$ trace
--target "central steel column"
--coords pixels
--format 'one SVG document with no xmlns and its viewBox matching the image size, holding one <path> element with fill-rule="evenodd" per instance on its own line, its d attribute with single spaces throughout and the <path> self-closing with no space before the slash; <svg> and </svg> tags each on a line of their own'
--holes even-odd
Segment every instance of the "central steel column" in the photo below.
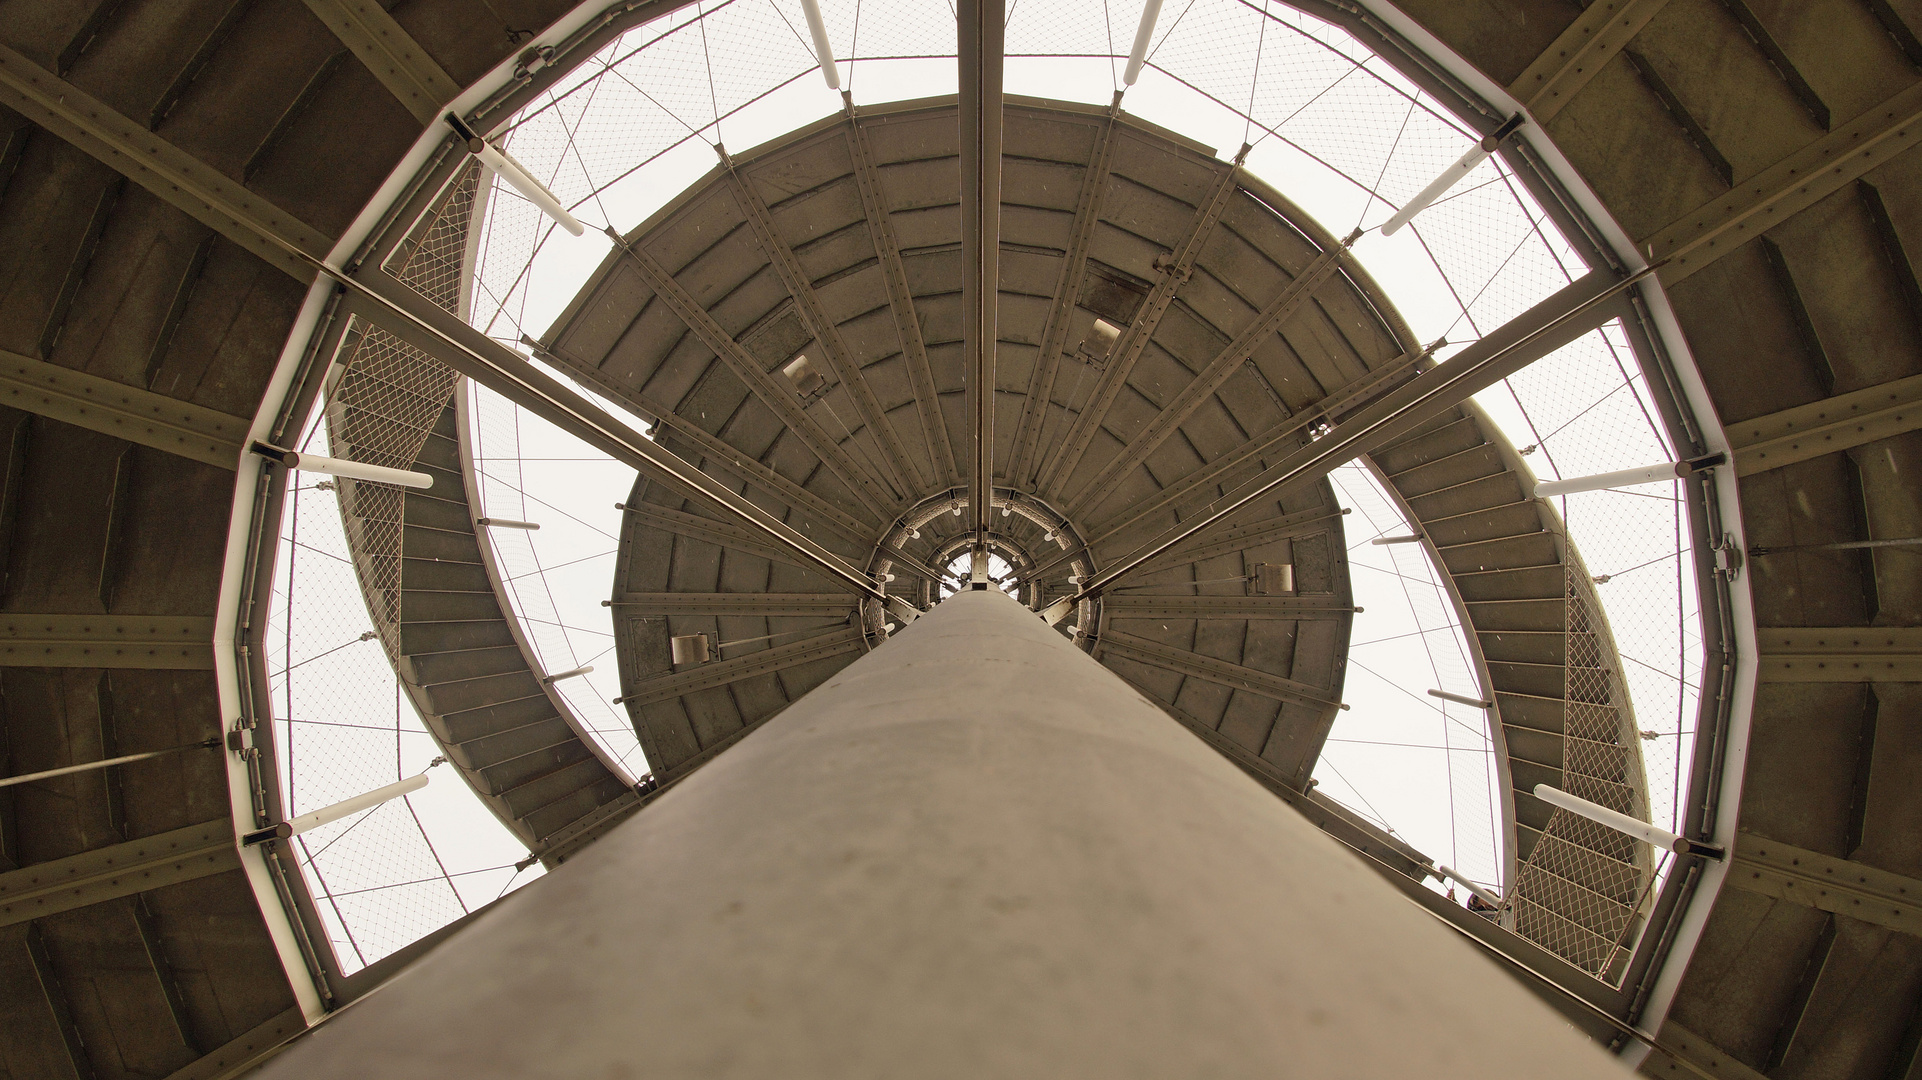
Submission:
<svg viewBox="0 0 1922 1080">
<path fill-rule="evenodd" d="M 1003 3 L 980 0 L 960 0 L 957 8 L 961 198 L 963 258 L 964 356 L 971 435 L 970 516 L 977 552 L 984 551 L 991 525 L 996 361 L 998 334 L 998 268 L 1001 189 L 1005 9 Z M 984 556 L 977 556 L 977 563 L 985 567 Z"/>
<path fill-rule="evenodd" d="M 263 1077 L 492 1078 L 753 1077 L 787 1080 L 931 1077 L 1620 1077 L 1627 1074 L 1534 997 L 1147 700 L 997 589 L 960 592 L 789 708 L 573 860 L 499 904 L 406 973 L 268 1066 Z"/>
</svg>

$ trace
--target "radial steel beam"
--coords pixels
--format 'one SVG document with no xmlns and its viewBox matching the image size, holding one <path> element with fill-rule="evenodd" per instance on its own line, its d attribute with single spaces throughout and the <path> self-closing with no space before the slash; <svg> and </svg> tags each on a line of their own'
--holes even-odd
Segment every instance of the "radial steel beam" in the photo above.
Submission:
<svg viewBox="0 0 1922 1080">
<path fill-rule="evenodd" d="M 0 349 L 0 404 L 230 470 L 237 468 L 250 421 L 174 398 Z"/>
<path fill-rule="evenodd" d="M 884 478 L 894 486 L 896 496 L 903 499 L 915 497 L 933 482 L 915 467 L 868 381 L 827 312 L 794 251 L 779 234 L 769 207 L 722 148 L 717 147 L 732 194 L 758 243 L 795 304 L 804 325 L 814 337 L 880 449 L 889 474 Z"/>
<path fill-rule="evenodd" d="M 624 593 L 605 603 L 626 615 L 720 616 L 753 616 L 770 617 L 815 616 L 829 617 L 844 616 L 861 604 L 861 598 L 847 593 L 723 593 L 666 592 L 662 593 Z"/>
<path fill-rule="evenodd" d="M 1922 937 L 1922 881 L 1850 860 L 1842 859 L 1775 841 L 1750 832 L 1738 832 L 1728 885 L 1883 926 Z"/>
<path fill-rule="evenodd" d="M 0 926 L 9 926 L 241 867 L 231 820 L 223 818 L 0 874 Z"/>
<path fill-rule="evenodd" d="M 1767 682 L 1817 683 L 1828 682 L 1922 682 L 1922 627 L 1854 627 L 1776 628 L 1763 627 L 1756 630 L 1759 654 L 1758 679 Z"/>
<path fill-rule="evenodd" d="M 1066 516 L 1074 520 L 1093 507 L 1155 451 L 1241 368 L 1255 350 L 1277 331 L 1339 269 L 1347 247 L 1345 243 L 1318 255 L 1226 346 L 1161 410 L 1126 448 L 1107 463 L 1080 493 L 1072 498 Z"/>
<path fill-rule="evenodd" d="M 1248 148 L 1244 147 L 1233 162 L 1221 168 L 1217 180 L 1197 211 L 1184 240 L 1164 262 L 1161 276 L 1133 320 L 1114 347 L 1085 408 L 1079 412 L 1051 462 L 1046 467 L 1037 487 L 1058 495 L 1068 483 L 1091 442 L 1178 291 L 1192 275 L 1202 249 L 1239 186 L 1242 163 Z"/>
<path fill-rule="evenodd" d="M 887 595 L 871 578 L 732 489 L 719 484 L 664 447 L 637 434 L 589 400 L 532 365 L 527 358 L 493 340 L 415 290 L 377 269 L 363 268 L 364 279 L 342 276 L 340 280 L 395 315 L 380 327 L 464 375 L 475 379 L 615 458 L 663 482 L 690 498 L 700 498 L 722 507 L 774 541 L 796 552 L 825 574 L 883 602 L 905 620 L 917 614 L 905 601 Z"/>
<path fill-rule="evenodd" d="M 1665 7 L 1669 0 L 1617 0 L 1591 5 L 1509 86 L 1509 92 L 1516 97 L 1538 123 L 1546 124 Z"/>
<path fill-rule="evenodd" d="M 231 1080 L 242 1075 L 287 1041 L 307 1029 L 307 1024 L 300 1009 L 294 1006 L 236 1037 L 220 1047 L 169 1075 L 165 1080 Z"/>
<path fill-rule="evenodd" d="M 864 631 L 859 627 L 851 627 L 731 658 L 714 661 L 683 671 L 640 681 L 615 701 L 632 709 L 723 686 L 747 678 L 769 674 L 805 663 L 862 650 Z"/>
<path fill-rule="evenodd" d="M 1715 1080 L 1769 1080 L 1765 1074 L 1749 1066 L 1729 1052 L 1669 1019 L 1661 1026 L 1658 1045 L 1653 1047 L 1637 1072 L 1651 1077 Z"/>
<path fill-rule="evenodd" d="M 1100 595 L 1111 584 L 1268 494 L 1317 481 L 1335 468 L 1397 438 L 1619 314 L 1623 293 L 1660 269 L 1658 264 L 1616 282 L 1605 269 L 1591 272 L 1449 359 L 1377 398 L 1223 498 L 1116 561 L 1071 596 L 1049 606 L 1046 617 L 1057 623 L 1079 602 Z"/>
<path fill-rule="evenodd" d="M 769 408 L 878 518 L 886 519 L 897 499 L 881 485 L 883 481 L 858 464 L 811 415 L 792 387 L 778 380 L 707 312 L 706 308 L 645 250 L 609 228 L 608 234 L 655 293 L 696 336 Z"/>
<path fill-rule="evenodd" d="M 648 422 L 658 425 L 657 440 L 662 443 L 680 442 L 701 458 L 696 463 L 728 474 L 779 499 L 800 514 L 858 544 L 867 545 L 881 526 L 878 519 L 864 520 L 821 497 L 672 410 L 635 389 L 609 377 L 606 372 L 561 353 L 552 351 L 530 337 L 523 336 L 522 342 L 532 348 L 541 359 L 570 373 L 575 379 L 594 385 L 604 396 L 623 403 Z"/>
<path fill-rule="evenodd" d="M 951 486 L 959 484 L 961 477 L 926 351 L 925 344 L 887 204 L 866 131 L 848 97 L 848 139 L 856 179 L 903 352 L 919 418 L 936 473 Z"/>
<path fill-rule="evenodd" d="M 1922 427 L 1922 374 L 1847 393 L 1727 426 L 1737 477 L 1748 476 L 1917 430 Z"/>
<path fill-rule="evenodd" d="M 551 871 L 557 880 L 459 931 L 382 992 L 379 1008 L 350 1010 L 267 1066 L 261 1080 L 353 1074 L 366 1080 L 614 1075 L 636 1060 L 634 1030 L 645 1025 L 649 1069 L 678 1076 L 726 1059 L 736 1074 L 802 1080 L 854 1076 L 1008 1076 L 1187 1076 L 1200 1046 L 1218 1076 L 1388 1076 L 1406 1074 L 1413 1046 L 1432 1080 L 1532 1074 L 1547 1062 L 1566 1080 L 1616 1077 L 1621 1067 L 1508 977 L 1476 959 L 1392 886 L 1328 842 L 1309 823 L 999 590 L 963 591 L 775 716 L 576 860 Z M 493 988 L 508 968 L 526 984 L 563 989 L 506 999 Z"/>
<path fill-rule="evenodd" d="M 214 620 L 210 617 L 182 616 L 11 614 L 0 616 L 0 666 L 62 667 L 197 670 L 213 669 Z"/>
<path fill-rule="evenodd" d="M 810 569 L 816 569 L 815 564 L 791 548 L 775 542 L 764 533 L 735 523 L 650 504 L 620 503 L 620 508 L 640 522 L 649 527 L 735 551 Z"/>
<path fill-rule="evenodd" d="M 1014 456 L 1007 473 L 1011 485 L 1021 487 L 1029 484 L 1031 468 L 1039 462 L 1038 446 L 1046 421 L 1071 319 L 1079 295 L 1089 251 L 1100 216 L 1112 162 L 1121 95 L 1118 91 L 1103 123 L 1077 197 L 1074 222 L 1044 329 L 1041 348 L 1036 360 L 1014 442 Z"/>
<path fill-rule="evenodd" d="M 1329 709 L 1339 708 L 1342 703 L 1329 697 L 1326 689 L 1235 663 L 1221 660 L 1123 632 L 1110 629 L 1102 632 L 1095 647 L 1095 656 L 1110 654 L 1168 671 L 1280 701 L 1288 701 Z"/>
<path fill-rule="evenodd" d="M 969 423 L 969 516 L 977 548 L 985 548 L 991 530 L 998 323 L 1005 10 L 1002 4 L 978 0 L 960 0 L 957 8 L 962 245 L 963 249 L 963 347 Z"/>
<path fill-rule="evenodd" d="M 1293 451 L 1313 424 L 1336 421 L 1374 396 L 1410 378 L 1429 357 L 1428 347 L 1407 353 L 1330 392 L 1326 397 L 1288 418 L 1243 447 L 1222 456 L 1111 519 L 1097 524 L 1093 530 L 1104 537 L 1117 535 L 1139 524 L 1175 511 L 1194 500 L 1212 497 L 1256 474 L 1267 458 Z"/>
<path fill-rule="evenodd" d="M 1179 546 L 1157 559 L 1143 565 L 1139 572 L 1147 574 L 1232 553 L 1240 552 L 1284 539 L 1328 531 L 1330 523 L 1348 512 L 1317 508 L 1238 528 L 1223 530 L 1204 543 Z"/>
<path fill-rule="evenodd" d="M 461 88 L 376 0 L 305 0 L 306 5 L 331 30 L 424 127 L 434 121 L 444 105 L 459 95 Z"/>
<path fill-rule="evenodd" d="M 70 1001 L 47 952 L 39 925 L 29 925 L 22 937 L 29 965 L 47 1011 L 48 1018 L 59 1033 L 66 1059 L 57 1066 L 59 1073 L 47 1080 L 92 1080 L 97 1074 L 73 1016 Z"/>
<path fill-rule="evenodd" d="M 1913 85 L 1866 111 L 1832 133 L 1808 145 L 1651 236 L 1640 245 L 1651 259 L 1665 261 L 1660 280 L 1670 287 L 1922 141 L 1922 84 Z"/>
<path fill-rule="evenodd" d="M 0 45 L 0 102 L 105 164 L 277 268 L 305 283 L 316 277 L 316 261 L 324 257 L 333 242 L 258 195 L 102 103 L 13 50 Z"/>
<path fill-rule="evenodd" d="M 1354 605 L 1332 596 L 1210 595 L 1181 595 L 1113 592 L 1104 599 L 1104 615 L 1115 618 L 1275 620 L 1328 620 L 1357 611 Z"/>
</svg>

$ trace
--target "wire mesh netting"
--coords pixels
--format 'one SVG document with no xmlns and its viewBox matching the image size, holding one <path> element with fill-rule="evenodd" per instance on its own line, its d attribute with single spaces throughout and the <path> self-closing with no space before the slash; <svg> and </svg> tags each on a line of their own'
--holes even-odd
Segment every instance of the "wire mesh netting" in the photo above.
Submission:
<svg viewBox="0 0 1922 1080">
<path fill-rule="evenodd" d="M 1500 155 L 1485 160 L 1394 238 L 1377 227 L 1474 144 L 1474 129 L 1335 25 L 1278 4 L 1245 0 L 1189 0 L 1163 9 L 1141 82 L 1127 92 L 1129 112 L 1223 148 L 1254 142 L 1248 165 L 1339 235 L 1354 223 L 1372 230 L 1354 250 L 1422 340 L 1448 336 L 1444 357 L 1538 303 L 1589 269 Z M 711 143 L 746 146 L 839 109 L 810 70 L 816 61 L 796 0 L 732 0 L 689 8 L 626 33 L 506 126 L 505 144 L 585 220 L 631 229 L 714 165 Z M 1636 812 L 1674 828 L 1690 759 L 1701 657 L 1685 507 L 1674 484 L 1563 497 L 1558 506 L 1569 537 L 1585 558 L 1602 611 L 1625 647 L 1613 686 L 1626 715 L 1630 704 L 1642 730 L 1611 745 L 1642 765 L 1647 787 Z M 1672 459 L 1673 453 L 1628 337 L 1618 324 L 1585 337 L 1477 399 L 1542 475 L 1558 479 Z M 617 531 L 602 493 L 573 502 L 555 493 L 546 465 L 520 467 L 532 446 L 567 455 L 526 417 L 481 393 L 476 406 L 489 512 L 583 523 L 573 550 L 550 533 L 495 539 L 515 606 L 548 669 L 592 661 L 609 626 L 602 615 L 568 609 L 573 557 L 603 569 Z M 1412 816 L 1447 821 L 1458 870 L 1501 890 L 1501 828 L 1500 799 L 1487 796 L 1492 754 L 1483 717 L 1444 707 L 1463 743 L 1381 748 L 1372 759 L 1342 754 L 1349 796 L 1407 836 Z M 607 250 L 568 238 L 518 193 L 496 180 L 486 198 L 470 321 L 503 342 L 542 332 Z M 945 1 L 824 3 L 829 38 L 858 105 L 952 87 L 955 22 Z M 1008 67 L 1008 92 L 1105 104 L 1114 90 L 1142 8 L 1019 0 L 1009 6 L 1007 52 L 1048 62 Z M 1409 582 L 1434 573 L 1410 550 L 1389 549 L 1379 564 L 1400 586 L 1417 641 L 1454 634 L 1458 652 L 1469 652 L 1438 579 L 1418 588 Z M 586 679 L 568 697 L 623 760 L 635 755 L 630 729 Z M 1449 669 L 1439 648 L 1406 666 L 1374 660 L 1401 689 L 1422 664 L 1440 688 L 1480 697 L 1471 668 Z M 1464 810 L 1478 792 L 1488 812 Z M 1427 801 L 1400 798 L 1419 788 Z"/>
<path fill-rule="evenodd" d="M 422 771 L 439 748 L 404 694 L 384 649 L 367 601 L 343 521 L 344 492 L 304 478 L 294 488 L 280 528 L 274 594 L 267 639 L 282 806 L 289 818 L 343 801 Z M 538 875 L 518 874 L 513 865 L 526 850 L 493 820 L 455 776 L 442 774 L 430 787 L 295 837 L 292 843 L 342 975 L 351 974 L 501 894 L 509 885 Z M 326 453 L 331 449 L 323 422 L 301 446 L 304 451 Z"/>
<path fill-rule="evenodd" d="M 325 409 L 337 456 L 396 469 L 413 470 L 417 456 L 451 400 L 458 374 L 378 327 L 364 326 L 337 388 L 330 396 Z M 405 515 L 406 489 L 390 484 L 342 479 L 338 481 L 345 523 L 378 630 L 392 660 L 399 657 L 402 531 Z"/>
<path fill-rule="evenodd" d="M 1592 976 L 1614 979 L 1618 962 L 1625 960 L 1632 924 L 1654 875 L 1645 845 L 1590 819 L 1557 809 L 1522 867 L 1508 901 L 1518 933 L 1543 945 Z M 1576 560 L 1569 560 L 1565 593 L 1566 621 L 1561 790 L 1632 817 L 1647 818 L 1646 790 L 1631 711 L 1619 693 L 1612 639 L 1587 600 L 1591 585 Z"/>
</svg>

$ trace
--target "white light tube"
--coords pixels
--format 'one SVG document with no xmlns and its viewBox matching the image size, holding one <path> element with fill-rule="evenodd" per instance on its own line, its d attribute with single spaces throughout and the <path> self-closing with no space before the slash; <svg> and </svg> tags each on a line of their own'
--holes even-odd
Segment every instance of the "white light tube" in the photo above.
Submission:
<svg viewBox="0 0 1922 1080">
<path fill-rule="evenodd" d="M 1423 210 L 1443 195 L 1462 178 L 1471 172 L 1491 155 L 1497 141 L 1491 138 L 1479 143 L 1448 168 L 1398 211 L 1381 229 L 1383 235 L 1393 235 Z"/>
<path fill-rule="evenodd" d="M 545 685 L 550 685 L 561 680 L 581 676 L 595 671 L 593 665 L 588 665 L 544 676 L 541 681 Z"/>
<path fill-rule="evenodd" d="M 574 236 L 582 236 L 586 227 L 568 211 L 548 189 L 514 158 L 484 140 L 476 139 L 469 142 L 469 150 L 484 163 L 497 172 L 530 201 Z"/>
<path fill-rule="evenodd" d="M 1374 546 L 1385 546 L 1409 543 L 1416 543 L 1422 540 L 1421 535 L 1398 535 L 1374 538 L 1370 543 Z"/>
<path fill-rule="evenodd" d="M 536 531 L 541 528 L 540 524 L 499 518 L 483 517 L 476 520 L 478 525 L 487 527 L 516 529 L 530 531 Z"/>
<path fill-rule="evenodd" d="M 1655 847 L 1681 854 L 1701 854 L 1719 859 L 1723 850 L 1717 846 L 1695 842 L 1653 825 L 1573 795 L 1546 784 L 1537 784 L 1532 791 L 1538 799 L 1650 844 Z"/>
<path fill-rule="evenodd" d="M 1496 909 L 1502 906 L 1500 899 L 1480 886 L 1466 879 L 1458 872 L 1443 864 L 1435 864 L 1438 877 L 1455 882 Z"/>
<path fill-rule="evenodd" d="M 437 758 L 419 774 L 263 829 L 248 833 L 243 839 L 245 843 L 257 843 L 270 839 L 286 839 L 359 812 L 366 810 L 425 787 L 429 783 L 431 769 L 444 762 L 445 758 Z"/>
<path fill-rule="evenodd" d="M 827 85 L 832 90 L 839 90 L 841 86 L 836 63 L 827 35 L 818 0 L 800 0 L 811 34 L 820 68 Z"/>
<path fill-rule="evenodd" d="M 153 751 L 124 755 L 107 759 L 0 778 L 0 788 L 33 782 L 79 772 L 95 770 L 159 757 L 186 750 L 217 747 L 222 740 L 214 738 L 199 743 Z"/>
<path fill-rule="evenodd" d="M 303 472 L 314 472 L 373 482 L 384 483 L 426 490 L 433 486 L 433 477 L 428 474 L 300 452 L 271 449 L 266 455 L 281 461 L 286 467 Z"/>
<path fill-rule="evenodd" d="M 1688 475 L 1694 470 L 1686 462 L 1671 462 L 1571 479 L 1538 481 L 1535 487 L 1535 496 L 1542 498 L 1671 480 Z"/>
<path fill-rule="evenodd" d="M 1147 0 L 1141 18 L 1136 37 L 1123 78 L 1124 85 L 1131 86 L 1135 83 L 1145 62 L 1151 39 L 1162 4 L 1162 0 Z"/>
<path fill-rule="evenodd" d="M 1494 703 L 1488 700 L 1472 698 L 1436 689 L 1426 690 L 1428 696 L 1471 707 L 1486 710 L 1493 708 Z"/>
</svg>

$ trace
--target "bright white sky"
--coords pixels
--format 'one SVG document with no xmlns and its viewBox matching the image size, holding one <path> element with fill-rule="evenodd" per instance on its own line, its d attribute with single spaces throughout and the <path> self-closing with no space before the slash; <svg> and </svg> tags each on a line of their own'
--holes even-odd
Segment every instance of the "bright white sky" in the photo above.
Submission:
<svg viewBox="0 0 1922 1080">
<path fill-rule="evenodd" d="M 617 59 L 661 31 L 654 27 L 601 54 L 683 128 L 649 136 L 634 107 L 594 109 L 580 93 L 517 130 L 507 144 L 590 225 L 581 239 L 554 228 L 513 191 L 497 183 L 486 221 L 473 320 L 504 341 L 540 335 L 606 255 L 605 223 L 626 232 L 714 167 L 713 136 L 737 153 L 842 109 L 815 71 L 714 123 L 713 98 L 686 89 L 707 59 L 724 71 L 733 62 L 767 71 L 761 89 L 802 72 L 808 63 L 798 5 L 789 0 L 736 0 L 710 21 L 706 49 L 687 31 L 625 63 Z M 1261 9 L 1231 0 L 1169 0 L 1157 33 L 1152 64 L 1123 100 L 1126 111 L 1231 154 L 1246 140 L 1256 142 L 1247 166 L 1339 236 L 1358 224 L 1373 229 L 1469 145 L 1465 135 L 1428 111 L 1434 103 L 1339 32 L 1273 4 L 1302 34 L 1277 21 L 1253 27 Z M 1473 878 L 1498 887 L 1500 807 L 1483 713 L 1426 696 L 1430 687 L 1481 695 L 1452 607 L 1418 545 L 1370 546 L 1370 538 L 1412 531 L 1358 464 L 1332 477 L 1344 507 L 1357 604 L 1345 702 L 1316 777 L 1323 790 Z M 573 708 L 635 776 L 647 771 L 624 712 L 608 703 L 619 693 L 606 608 L 622 500 L 634 474 L 486 391 L 475 393 L 475 430 L 485 513 L 541 523 L 540 532 L 492 532 L 510 595 L 548 671 L 593 664 L 595 673 L 560 684 Z M 1457 348 L 1551 292 L 1583 269 L 1533 205 L 1488 162 L 1394 238 L 1370 231 L 1353 249 L 1423 342 L 1446 334 Z M 1594 574 L 1613 575 L 1601 590 L 1625 657 L 1640 726 L 1661 736 L 1645 745 L 1656 821 L 1669 819 L 1693 720 L 1699 645 L 1670 486 L 1563 499 L 1561 509 Z M 1648 417 L 1637 371 L 1617 332 L 1594 335 L 1477 399 L 1520 446 L 1541 446 L 1528 460 L 1543 476 L 1580 475 L 1668 459 L 1665 441 Z M 436 783 L 426 833 L 452 874 L 510 863 L 516 846 L 459 783 Z M 1131 41 L 1141 6 L 1027 1 L 1012 8 L 1010 51 L 1088 38 L 1110 19 L 1117 52 Z M 952 51 L 952 17 L 942 0 L 861 4 L 863 54 Z M 1121 65 L 1102 59 L 1010 57 L 1008 93 L 1106 105 Z M 842 63 L 857 105 L 956 93 L 953 57 Z M 855 4 L 822 0 L 837 54 L 848 55 Z M 1276 137 L 1219 102 L 1243 93 Z M 368 916 L 408 925 L 429 916 L 386 912 Z M 470 875 L 493 890 L 512 870 Z M 384 670 L 377 645 L 356 646 Z M 702 136 L 664 150 L 695 127 Z"/>
</svg>

